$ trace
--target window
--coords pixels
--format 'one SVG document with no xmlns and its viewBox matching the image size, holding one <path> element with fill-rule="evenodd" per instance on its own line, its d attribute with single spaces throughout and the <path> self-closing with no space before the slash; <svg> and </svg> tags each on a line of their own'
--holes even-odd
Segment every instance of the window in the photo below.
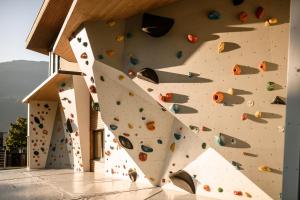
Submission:
<svg viewBox="0 0 300 200">
<path fill-rule="evenodd" d="M 94 160 L 102 160 L 100 159 L 104 158 L 104 131 L 102 128 L 101 130 L 97 130 L 93 131 L 93 140 Z"/>
<path fill-rule="evenodd" d="M 49 55 L 50 60 L 49 63 L 49 76 L 58 71 L 60 67 L 60 57 L 52 52 L 50 52 Z"/>
</svg>

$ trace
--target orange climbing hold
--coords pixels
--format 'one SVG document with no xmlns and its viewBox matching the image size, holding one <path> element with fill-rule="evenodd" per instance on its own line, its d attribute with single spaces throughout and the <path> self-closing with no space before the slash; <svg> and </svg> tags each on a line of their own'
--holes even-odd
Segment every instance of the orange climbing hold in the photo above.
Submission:
<svg viewBox="0 0 300 200">
<path fill-rule="evenodd" d="M 196 43 L 198 41 L 198 37 L 197 36 L 192 34 L 188 34 L 187 36 L 187 40 L 191 43 Z"/>
<path fill-rule="evenodd" d="M 147 154 L 142 152 L 140 152 L 139 155 L 139 160 L 142 161 L 146 161 L 147 159 Z"/>
<path fill-rule="evenodd" d="M 261 71 L 267 71 L 267 63 L 264 61 L 260 63 L 259 68 Z"/>
<path fill-rule="evenodd" d="M 107 56 L 112 57 L 114 56 L 115 52 L 114 50 L 107 50 L 106 52 Z"/>
<path fill-rule="evenodd" d="M 203 188 L 205 190 L 209 192 L 211 191 L 209 190 L 211 190 L 209 185 L 204 185 Z"/>
<path fill-rule="evenodd" d="M 240 66 L 237 64 L 236 64 L 233 69 L 234 76 L 235 75 L 240 75 L 242 71 Z"/>
<path fill-rule="evenodd" d="M 241 196 L 244 194 L 240 191 L 234 191 L 234 195 Z"/>
<path fill-rule="evenodd" d="M 147 129 L 151 131 L 155 130 L 155 122 L 153 121 L 149 121 L 151 122 L 147 122 L 146 125 Z"/>
<path fill-rule="evenodd" d="M 217 103 L 222 103 L 224 100 L 224 94 L 221 92 L 216 92 L 213 96 L 213 100 Z"/>
<path fill-rule="evenodd" d="M 172 102 L 173 98 L 173 93 L 166 93 L 166 95 L 164 95 L 160 94 L 160 100 L 164 102 Z"/>
<path fill-rule="evenodd" d="M 259 167 L 258 166 L 258 170 L 264 172 L 271 172 L 272 171 L 270 167 L 264 165 Z"/>
</svg>

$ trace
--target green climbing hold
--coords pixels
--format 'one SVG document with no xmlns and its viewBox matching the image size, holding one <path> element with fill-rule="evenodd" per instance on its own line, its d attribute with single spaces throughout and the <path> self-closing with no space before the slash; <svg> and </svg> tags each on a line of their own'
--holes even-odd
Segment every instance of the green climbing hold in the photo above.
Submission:
<svg viewBox="0 0 300 200">
<path fill-rule="evenodd" d="M 141 145 L 141 148 L 143 151 L 148 153 L 153 152 L 153 148 L 143 145 Z"/>
<path fill-rule="evenodd" d="M 130 62 L 132 65 L 136 65 L 139 64 L 139 60 L 138 59 L 131 56 L 130 57 Z"/>
<path fill-rule="evenodd" d="M 267 84 L 267 90 L 270 91 L 274 90 L 275 88 L 275 83 L 274 82 L 270 82 L 270 80 Z"/>
<path fill-rule="evenodd" d="M 179 105 L 178 104 L 174 104 L 170 107 L 170 111 L 172 111 L 174 113 L 179 113 L 180 109 Z"/>
<path fill-rule="evenodd" d="M 225 139 L 223 135 L 221 134 L 223 133 L 219 133 L 219 135 L 215 136 L 215 142 L 219 145 L 221 146 L 225 146 Z"/>
<path fill-rule="evenodd" d="M 111 130 L 115 130 L 119 127 L 113 124 L 111 124 L 110 127 Z"/>
<path fill-rule="evenodd" d="M 208 13 L 208 18 L 211 20 L 216 20 L 220 19 L 221 16 L 219 12 L 215 10 L 213 10 Z"/>
<path fill-rule="evenodd" d="M 182 57 L 183 53 L 182 51 L 178 51 L 176 54 L 176 57 L 179 59 Z"/>
<path fill-rule="evenodd" d="M 223 192 L 223 188 L 219 187 L 218 188 L 218 192 L 222 193 Z"/>
</svg>

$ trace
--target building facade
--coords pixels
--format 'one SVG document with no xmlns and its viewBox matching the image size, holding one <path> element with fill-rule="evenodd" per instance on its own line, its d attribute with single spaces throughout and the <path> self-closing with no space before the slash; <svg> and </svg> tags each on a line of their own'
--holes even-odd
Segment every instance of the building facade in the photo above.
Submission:
<svg viewBox="0 0 300 200">
<path fill-rule="evenodd" d="M 125 1 L 97 1 L 45 0 L 27 40 L 27 48 L 45 54 L 50 54 L 49 78 L 24 99 L 28 106 L 28 169 L 57 168 L 72 168 L 77 172 L 102 170 L 109 176 L 135 181 L 148 182 L 153 185 L 185 191 L 219 199 L 233 199 L 239 197 L 245 199 L 280 199 L 282 186 L 285 128 L 286 95 L 290 1 L 232 1 L 204 1 L 188 0 L 177 1 L 167 0 Z"/>
</svg>

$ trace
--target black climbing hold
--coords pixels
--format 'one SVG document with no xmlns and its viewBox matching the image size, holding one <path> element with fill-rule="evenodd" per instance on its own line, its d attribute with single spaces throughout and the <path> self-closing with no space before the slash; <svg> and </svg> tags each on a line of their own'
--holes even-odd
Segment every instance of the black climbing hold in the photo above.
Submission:
<svg viewBox="0 0 300 200">
<path fill-rule="evenodd" d="M 38 117 L 34 117 L 34 121 L 38 124 L 40 124 L 40 121 Z"/>
<path fill-rule="evenodd" d="M 277 104 L 286 105 L 285 101 L 278 96 L 277 95 L 271 103 L 272 104 Z"/>
<path fill-rule="evenodd" d="M 43 124 L 39 124 L 38 126 L 41 130 L 43 128 Z"/>
<path fill-rule="evenodd" d="M 233 4 L 233 5 L 238 6 L 236 5 L 240 5 L 245 1 L 243 0 L 232 0 Z"/>
<path fill-rule="evenodd" d="M 100 60 L 104 59 L 104 57 L 101 53 L 99 56 L 98 54 L 98 59 Z"/>
<path fill-rule="evenodd" d="M 182 51 L 178 51 L 176 54 L 176 57 L 179 59 L 182 57 L 183 53 Z"/>
<path fill-rule="evenodd" d="M 155 15 L 144 13 L 143 17 L 142 26 L 142 31 L 153 37 L 160 37 L 164 35 L 169 32 L 169 31 L 172 27 L 174 24 L 174 19 L 169 18 Z"/>
<path fill-rule="evenodd" d="M 90 80 L 93 84 L 95 82 L 93 77 L 91 77 Z"/>
<path fill-rule="evenodd" d="M 142 70 L 137 73 L 137 77 L 144 80 L 154 83 L 158 84 L 159 83 L 159 79 L 157 73 L 155 72 L 156 71 L 150 68 L 143 68 Z"/>
<path fill-rule="evenodd" d="M 38 156 L 39 154 L 39 152 L 38 151 L 34 151 L 34 155 Z"/>
<path fill-rule="evenodd" d="M 208 18 L 211 20 L 216 20 L 220 19 L 221 15 L 218 11 L 214 10 L 210 11 L 208 14 Z"/>
<path fill-rule="evenodd" d="M 137 174 L 138 175 L 136 171 L 137 170 L 129 169 L 128 171 L 128 175 L 132 182 L 135 182 L 137 178 Z"/>
<path fill-rule="evenodd" d="M 80 44 L 81 41 L 81 38 L 79 37 L 78 36 L 77 40 Z"/>
<path fill-rule="evenodd" d="M 206 149 L 206 143 L 202 143 L 202 149 Z"/>
<path fill-rule="evenodd" d="M 143 145 L 141 145 L 141 148 L 143 151 L 148 153 L 153 152 L 153 148 Z"/>
<path fill-rule="evenodd" d="M 182 189 L 190 193 L 195 194 L 196 191 L 194 182 L 192 177 L 187 172 L 183 170 L 180 170 L 176 172 L 169 175 L 170 180 L 174 183 L 173 184 Z"/>
<path fill-rule="evenodd" d="M 133 146 L 130 140 L 127 138 L 123 136 L 120 136 L 118 137 L 121 145 L 125 148 L 129 149 L 133 149 Z"/>
<path fill-rule="evenodd" d="M 42 147 L 40 148 L 42 152 L 45 152 L 45 149 Z"/>
<path fill-rule="evenodd" d="M 158 144 L 162 144 L 164 142 L 160 139 L 158 139 L 157 142 Z"/>
<path fill-rule="evenodd" d="M 67 130 L 70 134 L 71 133 L 73 132 L 72 123 L 71 125 L 71 120 L 68 118 L 66 122 Z"/>
<path fill-rule="evenodd" d="M 89 65 L 89 62 L 87 61 L 84 63 L 87 65 Z"/>
<path fill-rule="evenodd" d="M 141 108 L 140 107 L 139 112 L 143 112 L 143 110 L 145 109 Z"/>
<path fill-rule="evenodd" d="M 104 82 L 104 77 L 102 76 L 100 76 L 100 80 Z"/>
<path fill-rule="evenodd" d="M 180 140 L 181 138 L 181 134 L 179 133 L 174 133 L 174 136 L 176 140 Z"/>
<path fill-rule="evenodd" d="M 83 46 L 86 47 L 88 46 L 88 43 L 87 42 L 83 42 Z"/>
<path fill-rule="evenodd" d="M 47 104 L 44 105 L 45 108 L 49 108 L 49 105 Z"/>
</svg>

